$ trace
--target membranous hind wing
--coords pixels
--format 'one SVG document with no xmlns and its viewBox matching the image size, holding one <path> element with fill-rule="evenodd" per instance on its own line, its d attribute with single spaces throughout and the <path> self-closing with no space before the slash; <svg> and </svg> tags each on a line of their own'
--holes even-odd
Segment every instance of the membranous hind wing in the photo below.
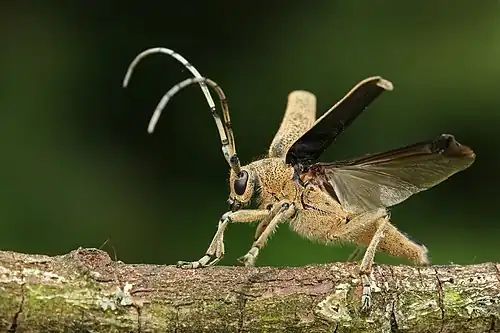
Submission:
<svg viewBox="0 0 500 333">
<path fill-rule="evenodd" d="M 310 166 L 308 170 L 301 175 L 302 180 L 314 182 L 328 192 L 337 199 L 346 211 L 355 213 L 383 207 L 389 207 L 397 204 L 405 200 L 412 195 L 430 188 L 445 180 L 454 174 L 465 169 L 471 165 L 475 158 L 475 154 L 469 147 L 462 145 L 451 135 L 444 134 L 431 141 L 423 142 L 382 153 L 371 154 L 355 159 L 326 164 L 320 163 Z"/>
<path fill-rule="evenodd" d="M 309 130 L 299 137 L 297 139 L 286 153 L 286 163 L 294 165 L 309 165 L 316 161 L 320 156 L 343 131 L 379 96 L 385 91 L 393 89 L 392 83 L 378 76 L 365 79 L 352 88 L 342 99 L 320 117 Z"/>
</svg>

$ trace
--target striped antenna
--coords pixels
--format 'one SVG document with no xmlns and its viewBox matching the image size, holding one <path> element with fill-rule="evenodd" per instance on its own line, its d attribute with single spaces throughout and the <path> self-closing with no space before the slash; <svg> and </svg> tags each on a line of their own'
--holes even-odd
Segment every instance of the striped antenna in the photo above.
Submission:
<svg viewBox="0 0 500 333">
<path fill-rule="evenodd" d="M 215 108 L 211 108 L 211 113 L 219 130 L 219 134 L 221 139 L 223 153 L 230 166 L 237 175 L 240 171 L 240 162 L 236 155 L 234 136 L 231 126 L 229 112 L 229 108 L 225 94 L 220 86 L 212 80 L 204 77 L 187 78 L 176 85 L 166 92 L 158 104 L 148 126 L 148 131 L 152 133 L 162 111 L 173 96 L 186 87 L 192 84 L 199 83 L 203 83 L 209 86 L 215 90 L 220 100 L 223 113 L 223 122 L 221 119 Z"/>
<path fill-rule="evenodd" d="M 211 113 L 218 129 L 224 156 L 230 166 L 236 173 L 240 173 L 240 163 L 236 154 L 236 150 L 234 136 L 231 126 L 227 99 L 222 89 L 213 81 L 207 78 L 202 77 L 195 67 L 188 62 L 184 57 L 172 50 L 165 48 L 158 47 L 145 50 L 135 57 L 128 69 L 123 82 L 123 87 L 127 87 L 134 69 L 141 60 L 148 55 L 156 53 L 163 53 L 171 56 L 183 64 L 194 76 L 194 78 L 189 78 L 177 84 L 173 87 L 163 96 L 155 110 L 148 126 L 148 132 L 152 134 L 163 110 L 170 99 L 179 91 L 189 85 L 196 83 L 200 84 L 202 90 L 209 105 Z M 215 105 L 207 85 L 213 88 L 217 93 L 221 103 L 224 122 L 219 115 L 216 111 Z"/>
<path fill-rule="evenodd" d="M 183 56 L 170 49 L 161 47 L 147 49 L 136 56 L 129 66 L 123 81 L 123 87 L 126 88 L 127 87 L 134 69 L 141 60 L 147 56 L 152 54 L 161 53 L 166 54 L 171 56 L 182 64 L 192 73 L 195 78 L 201 78 L 202 76 L 194 66 L 189 63 Z M 205 82 L 200 82 L 200 85 L 203 92 L 210 108 L 214 108 L 215 104 Z"/>
</svg>

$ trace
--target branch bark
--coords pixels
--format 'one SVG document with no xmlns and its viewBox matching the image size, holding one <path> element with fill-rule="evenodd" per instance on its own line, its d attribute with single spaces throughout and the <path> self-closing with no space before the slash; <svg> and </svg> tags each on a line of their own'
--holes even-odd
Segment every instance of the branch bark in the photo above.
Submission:
<svg viewBox="0 0 500 333">
<path fill-rule="evenodd" d="M 292 268 L 270 268 L 216 267 L 197 270 L 184 270 L 169 266 L 147 265 L 131 265 L 112 261 L 105 252 L 94 249 L 78 249 L 68 254 L 54 257 L 0 251 L 0 327 L 3 332 L 339 332 L 500 332 L 500 265 L 490 263 L 468 266 L 448 266 L 421 268 L 406 266 L 374 266 L 373 307 L 368 315 L 359 314 L 360 289 L 356 274 L 357 264 L 343 263 Z"/>
</svg>

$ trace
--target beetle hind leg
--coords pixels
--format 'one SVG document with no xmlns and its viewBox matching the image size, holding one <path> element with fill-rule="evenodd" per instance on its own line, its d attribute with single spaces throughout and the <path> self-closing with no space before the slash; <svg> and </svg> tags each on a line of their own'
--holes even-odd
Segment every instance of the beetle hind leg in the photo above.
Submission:
<svg viewBox="0 0 500 333">
<path fill-rule="evenodd" d="M 428 257 L 428 251 L 426 246 L 414 239 L 404 232 L 397 229 L 394 225 L 389 222 L 386 229 L 386 235 L 381 241 L 378 247 L 379 251 L 384 252 L 392 256 L 403 258 L 410 261 L 416 265 L 423 266 L 427 265 L 431 262 Z M 361 260 L 364 251 L 366 247 L 366 243 L 365 245 L 358 245 L 355 249 L 349 256 L 347 260 L 348 262 L 352 262 Z"/>
<path fill-rule="evenodd" d="M 386 229 L 386 235 L 379 245 L 379 250 L 394 256 L 404 258 L 409 260 L 415 264 L 421 266 L 429 265 L 428 250 L 424 245 L 403 232 L 397 229 L 394 225 L 389 223 Z"/>
</svg>

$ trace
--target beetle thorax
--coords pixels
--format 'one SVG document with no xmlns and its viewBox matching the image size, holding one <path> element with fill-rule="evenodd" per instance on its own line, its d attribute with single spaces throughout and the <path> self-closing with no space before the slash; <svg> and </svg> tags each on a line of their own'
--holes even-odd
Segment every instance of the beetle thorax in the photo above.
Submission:
<svg viewBox="0 0 500 333">
<path fill-rule="evenodd" d="M 254 162 L 249 165 L 256 173 L 258 175 L 261 194 L 263 202 L 268 202 L 271 198 L 277 199 L 289 198 L 290 200 L 295 194 L 295 187 L 292 179 L 294 171 L 292 166 L 288 165 L 280 158 L 265 158 Z"/>
</svg>

